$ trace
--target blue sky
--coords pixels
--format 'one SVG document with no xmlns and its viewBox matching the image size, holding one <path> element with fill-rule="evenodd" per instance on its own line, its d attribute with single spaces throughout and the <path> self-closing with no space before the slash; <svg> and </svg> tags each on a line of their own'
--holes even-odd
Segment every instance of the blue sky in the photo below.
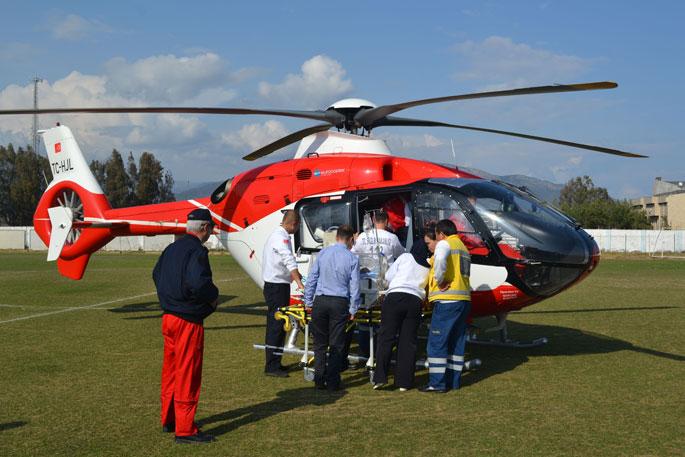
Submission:
<svg viewBox="0 0 685 457">
<path fill-rule="evenodd" d="M 40 106 L 196 105 L 323 109 L 336 100 L 355 95 L 381 104 L 474 91 L 545 84 L 611 80 L 619 83 L 618 89 L 574 94 L 554 94 L 440 104 L 403 111 L 402 115 L 541 135 L 623 149 L 649 155 L 651 159 L 628 159 L 519 139 L 437 128 L 390 128 L 374 130 L 400 155 L 452 162 L 450 139 L 454 141 L 458 163 L 498 174 L 520 173 L 560 182 L 586 173 L 617 198 L 650 194 L 653 178 L 685 179 L 685 142 L 683 134 L 685 55 L 685 7 L 682 2 L 438 1 L 419 6 L 416 2 L 366 2 L 349 4 L 326 2 L 133 2 L 26 2 L 3 9 L 3 26 L 0 30 L 0 108 L 32 106 L 31 76 L 42 76 Z M 59 120 L 72 128 L 88 158 L 104 158 L 114 146 L 125 152 L 153 151 L 171 171 L 178 182 L 218 180 L 254 166 L 238 157 L 289 132 L 309 125 L 306 121 L 256 117 L 79 115 L 41 118 L 42 127 Z M 0 119 L 0 142 L 29 143 L 32 118 L 14 116 Z M 258 163 L 285 158 L 294 152 L 290 148 Z"/>
</svg>

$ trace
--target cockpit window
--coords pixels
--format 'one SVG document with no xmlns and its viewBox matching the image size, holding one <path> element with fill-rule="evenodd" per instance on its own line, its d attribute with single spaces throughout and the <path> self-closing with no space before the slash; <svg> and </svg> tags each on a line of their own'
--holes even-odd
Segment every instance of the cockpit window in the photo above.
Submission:
<svg viewBox="0 0 685 457">
<path fill-rule="evenodd" d="M 464 199 L 455 192 L 452 192 L 446 189 L 434 188 L 429 188 L 418 191 L 415 198 L 415 209 L 418 227 L 424 227 L 430 223 L 434 223 L 440 220 L 445 219 L 451 220 L 457 228 L 458 234 L 471 253 L 477 255 L 487 255 L 488 251 L 482 237 L 476 231 L 464 212 L 466 209 L 459 204 L 459 198 Z"/>
<path fill-rule="evenodd" d="M 210 199 L 213 204 L 217 204 L 223 200 L 227 196 L 230 191 L 233 182 L 233 178 L 230 178 L 220 184 L 212 193 Z"/>
</svg>

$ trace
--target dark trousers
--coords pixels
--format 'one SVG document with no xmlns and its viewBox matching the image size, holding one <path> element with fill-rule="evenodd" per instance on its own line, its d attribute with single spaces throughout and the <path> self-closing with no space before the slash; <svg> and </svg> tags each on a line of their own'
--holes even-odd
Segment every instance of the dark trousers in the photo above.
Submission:
<svg viewBox="0 0 685 457">
<path fill-rule="evenodd" d="M 274 353 L 282 351 L 279 349 L 275 349 L 272 347 L 281 347 L 284 345 L 286 333 L 283 328 L 283 321 L 275 319 L 274 315 L 278 308 L 289 305 L 290 299 L 290 284 L 274 283 L 265 282 L 263 291 L 266 304 L 268 308 L 267 313 L 265 341 L 266 348 L 265 351 L 266 356 L 265 367 L 265 372 L 271 372 L 279 370 L 281 363 L 281 356 Z"/>
<path fill-rule="evenodd" d="M 374 383 L 386 383 L 394 344 L 398 340 L 397 349 L 395 385 L 402 388 L 413 388 L 414 379 L 418 336 L 418 330 L 421 318 L 422 301 L 416 295 L 398 292 L 387 294 L 382 306 L 381 317 L 381 324 L 378 334 L 378 344 L 376 366 L 374 377 Z"/>
<path fill-rule="evenodd" d="M 342 367 L 346 340 L 345 327 L 349 317 L 349 306 L 347 298 L 321 295 L 315 298 L 312 311 L 311 326 L 314 343 L 315 360 L 314 364 L 315 372 L 315 383 L 319 386 L 326 385 L 330 388 L 337 388 L 340 384 L 340 372 Z M 328 357 L 326 353 L 328 347 Z"/>
</svg>

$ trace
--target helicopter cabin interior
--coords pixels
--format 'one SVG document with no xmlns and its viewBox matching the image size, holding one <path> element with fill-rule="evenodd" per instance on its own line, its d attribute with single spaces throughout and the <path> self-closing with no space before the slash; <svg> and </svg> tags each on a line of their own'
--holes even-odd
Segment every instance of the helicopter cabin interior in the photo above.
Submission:
<svg viewBox="0 0 685 457">
<path fill-rule="evenodd" d="M 372 228 L 373 215 L 379 211 L 385 211 L 388 215 L 389 230 L 395 233 L 404 247 L 409 250 L 416 239 L 423 236 L 424 227 L 441 219 L 449 219 L 455 222 L 460 236 L 473 255 L 488 256 L 489 251 L 482 237 L 473 226 L 471 213 L 474 208 L 459 203 L 467 197 L 454 195 L 459 192 L 447 192 L 443 189 L 423 183 L 418 183 L 408 187 L 352 191 L 339 195 L 308 198 L 303 199 L 295 206 L 302 220 L 301 228 L 295 238 L 296 249 L 305 252 L 315 252 L 335 241 L 335 232 L 340 225 L 350 224 L 357 233 Z"/>
</svg>

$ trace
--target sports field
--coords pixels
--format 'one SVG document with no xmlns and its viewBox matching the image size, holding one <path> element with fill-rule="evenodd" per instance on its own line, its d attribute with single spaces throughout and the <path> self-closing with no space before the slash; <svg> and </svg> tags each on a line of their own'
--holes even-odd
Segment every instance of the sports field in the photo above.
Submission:
<svg viewBox="0 0 685 457">
<path fill-rule="evenodd" d="M 264 314 L 262 293 L 226 254 L 210 257 L 222 296 L 219 310 L 205 322 L 206 334 L 203 388 L 198 417 L 204 431 L 217 435 L 218 442 L 202 447 L 174 445 L 172 435 L 162 434 L 158 418 L 158 388 L 161 359 L 160 313 L 150 275 L 156 254 L 96 254 L 83 281 L 73 282 L 58 276 L 54 265 L 45 263 L 43 254 L 0 252 L 0 455 L 52 456 L 205 455 L 227 456 L 269 455 L 334 456 L 457 455 L 685 455 L 685 260 L 654 260 L 643 257 L 604 258 L 598 270 L 583 283 L 557 297 L 511 316 L 510 336 L 527 340 L 546 335 L 550 344 L 534 349 L 469 348 L 470 355 L 483 359 L 483 368 L 465 375 L 465 387 L 445 395 L 428 395 L 417 392 L 373 391 L 362 370 L 345 373 L 346 391 L 334 394 L 315 390 L 296 370 L 287 380 L 262 376 L 263 354 L 251 348 L 263 339 Z M 425 381 L 426 373 L 420 372 L 419 385 Z"/>
</svg>

